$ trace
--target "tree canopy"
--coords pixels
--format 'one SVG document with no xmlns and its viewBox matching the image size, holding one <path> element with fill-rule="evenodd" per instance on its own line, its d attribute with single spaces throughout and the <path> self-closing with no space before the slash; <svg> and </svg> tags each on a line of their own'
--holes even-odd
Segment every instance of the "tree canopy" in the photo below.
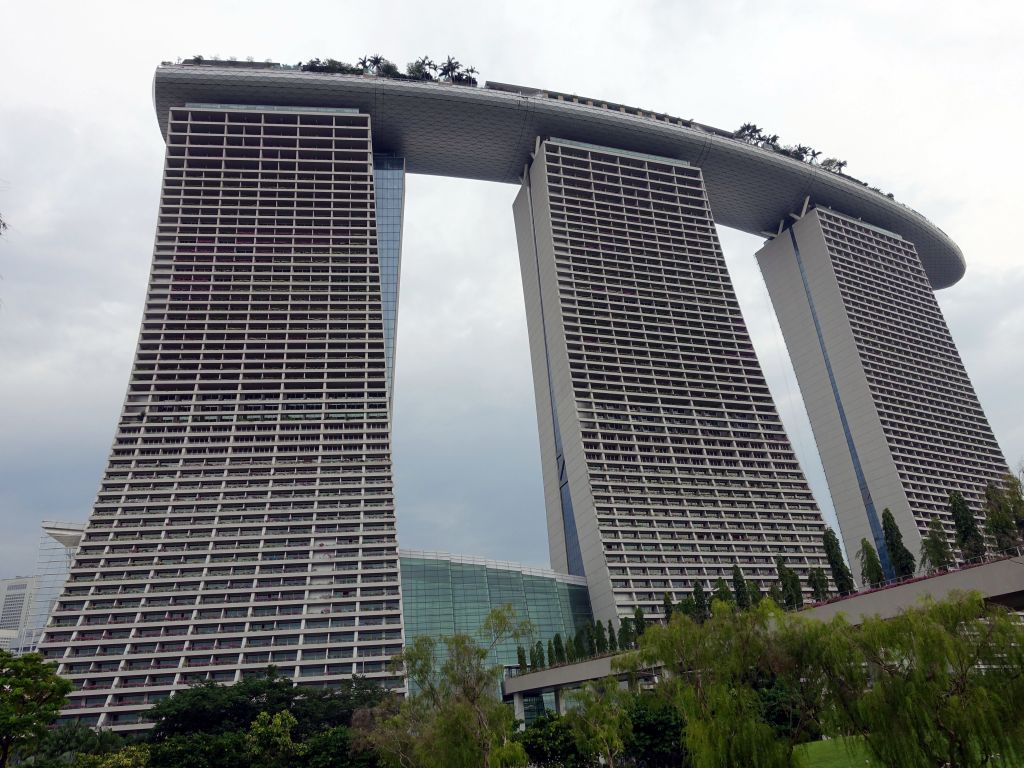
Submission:
<svg viewBox="0 0 1024 768">
<path fill-rule="evenodd" d="M 41 738 L 49 725 L 57 716 L 72 689 L 72 683 L 56 675 L 56 666 L 45 662 L 41 655 L 34 653 L 15 656 L 5 651 L 0 651 L 0 768 L 6 766 L 13 753 Z"/>
</svg>

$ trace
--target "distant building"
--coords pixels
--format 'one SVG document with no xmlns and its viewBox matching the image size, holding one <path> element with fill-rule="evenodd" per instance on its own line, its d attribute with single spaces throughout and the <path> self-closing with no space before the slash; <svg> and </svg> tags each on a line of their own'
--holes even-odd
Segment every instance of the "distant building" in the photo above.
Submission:
<svg viewBox="0 0 1024 768">
<path fill-rule="evenodd" d="M 0 650 L 17 653 L 21 651 L 21 640 L 29 624 L 39 582 L 37 576 L 29 576 L 0 580 Z"/>
</svg>

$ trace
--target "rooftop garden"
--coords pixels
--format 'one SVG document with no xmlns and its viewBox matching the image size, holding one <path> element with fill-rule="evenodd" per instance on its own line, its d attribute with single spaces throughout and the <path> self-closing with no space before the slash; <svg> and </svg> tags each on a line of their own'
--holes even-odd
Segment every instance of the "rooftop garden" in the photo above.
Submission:
<svg viewBox="0 0 1024 768">
<path fill-rule="evenodd" d="M 473 66 L 465 66 L 450 55 L 442 63 L 436 63 L 427 55 L 407 64 L 404 74 L 396 64 L 379 54 L 363 56 L 354 64 L 328 58 L 324 59 L 314 58 L 286 68 L 300 70 L 306 72 L 369 76 L 403 80 L 439 82 L 460 85 L 476 86 L 478 82 L 475 76 L 479 73 Z M 182 64 L 202 64 L 211 62 L 201 56 L 197 55 L 187 59 L 181 60 Z M 229 64 L 235 61 L 221 62 L 216 57 L 212 61 Z M 250 57 L 248 63 L 254 63 Z"/>
<path fill-rule="evenodd" d="M 798 160 L 845 177 L 862 184 L 870 189 L 891 199 L 895 199 L 893 193 L 885 193 L 880 189 L 869 185 L 844 173 L 847 161 L 832 157 L 827 157 L 819 161 L 822 152 L 804 144 L 788 145 L 779 144 L 779 135 L 766 133 L 754 123 L 744 123 L 733 135 L 737 139 L 745 143 Z"/>
</svg>

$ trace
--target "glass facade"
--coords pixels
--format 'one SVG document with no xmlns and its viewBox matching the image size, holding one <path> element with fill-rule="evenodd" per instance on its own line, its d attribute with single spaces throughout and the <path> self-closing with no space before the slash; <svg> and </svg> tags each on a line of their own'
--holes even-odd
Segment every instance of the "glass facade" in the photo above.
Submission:
<svg viewBox="0 0 1024 768">
<path fill-rule="evenodd" d="M 400 556 L 405 635 L 407 645 L 422 636 L 440 637 L 457 633 L 476 635 L 491 608 L 511 604 L 520 619 L 528 619 L 535 625 L 535 634 L 531 642 L 541 641 L 546 649 L 548 640 L 560 633 L 564 640 L 573 635 L 579 627 L 593 620 L 585 579 L 547 570 L 530 568 L 519 564 L 402 549 Z M 493 664 L 516 665 L 516 641 L 506 641 L 495 648 L 490 659 Z"/>
<path fill-rule="evenodd" d="M 376 197 L 376 219 L 382 295 L 387 387 L 390 403 L 393 393 L 395 347 L 400 276 L 401 266 L 402 225 L 405 185 L 405 158 L 390 155 L 376 154 L 374 158 L 374 181 Z"/>
</svg>

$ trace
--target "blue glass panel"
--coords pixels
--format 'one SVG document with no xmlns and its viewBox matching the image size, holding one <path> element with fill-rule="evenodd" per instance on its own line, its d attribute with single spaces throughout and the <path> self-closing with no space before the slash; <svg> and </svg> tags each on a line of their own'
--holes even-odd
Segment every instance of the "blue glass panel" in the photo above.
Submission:
<svg viewBox="0 0 1024 768">
<path fill-rule="evenodd" d="M 390 403 L 393 391 L 395 347 L 401 263 L 402 229 L 405 183 L 405 158 L 389 155 L 374 154 L 374 173 L 377 235 L 381 280 L 387 388 Z"/>
</svg>

